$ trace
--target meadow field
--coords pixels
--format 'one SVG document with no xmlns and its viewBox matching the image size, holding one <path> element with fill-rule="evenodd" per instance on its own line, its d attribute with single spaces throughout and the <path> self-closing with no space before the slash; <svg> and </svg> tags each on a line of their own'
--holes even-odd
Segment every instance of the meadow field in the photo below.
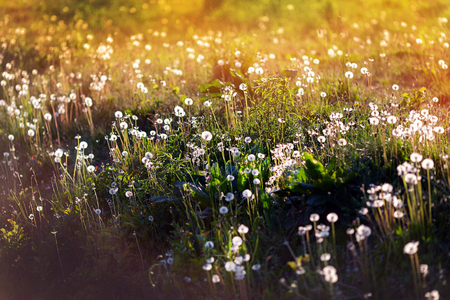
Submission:
<svg viewBox="0 0 450 300">
<path fill-rule="evenodd" d="M 240 299 L 329 299 L 426 300 L 450 299 L 450 117 L 450 3 L 446 0 L 186 0 L 0 0 L 0 299 L 94 299 Z"/>
</svg>

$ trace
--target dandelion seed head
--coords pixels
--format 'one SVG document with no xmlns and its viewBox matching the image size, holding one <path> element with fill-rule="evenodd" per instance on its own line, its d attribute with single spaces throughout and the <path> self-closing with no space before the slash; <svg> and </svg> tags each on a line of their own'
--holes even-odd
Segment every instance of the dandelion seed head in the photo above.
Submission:
<svg viewBox="0 0 450 300">
<path fill-rule="evenodd" d="M 311 222 L 315 222 L 319 221 L 320 217 L 318 214 L 314 213 L 310 215 L 310 220 Z"/>
</svg>

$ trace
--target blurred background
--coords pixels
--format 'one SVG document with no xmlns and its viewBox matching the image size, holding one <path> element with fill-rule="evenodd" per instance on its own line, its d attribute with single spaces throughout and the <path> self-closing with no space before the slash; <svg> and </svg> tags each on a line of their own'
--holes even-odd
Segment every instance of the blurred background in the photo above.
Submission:
<svg viewBox="0 0 450 300">
<path fill-rule="evenodd" d="M 347 21 L 370 22 L 374 20 L 382 20 L 384 27 L 397 21 L 408 21 L 417 25 L 434 16 L 450 18 L 449 0 L 410 1 L 406 0 L 58 0 L 0 0 L 0 13 L 4 15 L 9 14 L 11 22 L 19 22 L 32 28 L 39 25 L 38 20 L 63 22 L 67 25 L 73 24 L 78 28 L 92 30 L 96 32 L 121 31 L 129 34 L 138 32 L 143 33 L 155 31 L 175 32 L 185 34 L 199 29 L 224 30 L 232 31 L 236 29 L 249 30 L 273 30 L 282 27 L 285 32 L 302 38 L 301 34 L 307 34 L 318 27 L 328 27 L 339 30 L 341 20 Z"/>
</svg>

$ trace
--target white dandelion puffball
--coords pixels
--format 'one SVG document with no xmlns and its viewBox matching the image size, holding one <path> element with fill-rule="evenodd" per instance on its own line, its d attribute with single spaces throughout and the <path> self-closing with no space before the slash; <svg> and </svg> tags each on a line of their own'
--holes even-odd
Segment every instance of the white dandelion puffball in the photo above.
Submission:
<svg viewBox="0 0 450 300">
<path fill-rule="evenodd" d="M 434 163 L 432 159 L 427 158 L 423 160 L 421 164 L 423 169 L 428 170 L 432 169 L 434 167 Z"/>
<path fill-rule="evenodd" d="M 422 161 L 423 157 L 421 154 L 417 153 L 412 153 L 410 156 L 411 161 L 415 163 L 418 163 Z"/>
<path fill-rule="evenodd" d="M 87 107 L 91 107 L 93 104 L 93 102 L 91 98 L 90 97 L 86 97 L 85 100 L 85 104 Z"/>
<path fill-rule="evenodd" d="M 203 140 L 208 141 L 210 141 L 212 138 L 212 133 L 208 131 L 203 131 L 205 132 L 202 132 L 201 136 Z"/>
<path fill-rule="evenodd" d="M 233 198 L 235 198 L 233 193 L 227 193 L 225 197 L 225 200 L 229 202 L 233 200 L 235 199 Z"/>
<path fill-rule="evenodd" d="M 311 222 L 315 222 L 319 221 L 320 217 L 318 214 L 314 213 L 310 215 L 310 220 Z"/>
<path fill-rule="evenodd" d="M 232 243 L 233 245 L 238 246 L 238 247 L 242 245 L 243 241 L 241 237 L 237 236 L 235 236 L 234 238 L 233 236 Z"/>
<path fill-rule="evenodd" d="M 248 189 L 247 189 L 243 191 L 242 195 L 243 197 L 248 199 L 248 198 L 252 197 L 252 192 Z"/>
<path fill-rule="evenodd" d="M 327 219 L 330 223 L 334 223 L 338 221 L 338 215 L 335 213 L 330 213 L 327 215 Z"/>
<path fill-rule="evenodd" d="M 417 254 L 419 242 L 413 242 L 415 241 L 411 242 L 410 242 L 405 245 L 403 251 L 404 249 L 404 253 L 410 255 L 414 255 L 416 252 Z"/>
<path fill-rule="evenodd" d="M 204 246 L 206 249 L 213 249 L 214 247 L 214 243 L 211 241 L 207 241 Z"/>
<path fill-rule="evenodd" d="M 249 228 L 245 225 L 243 224 L 238 227 L 238 232 L 241 234 L 247 234 L 249 230 Z"/>
</svg>

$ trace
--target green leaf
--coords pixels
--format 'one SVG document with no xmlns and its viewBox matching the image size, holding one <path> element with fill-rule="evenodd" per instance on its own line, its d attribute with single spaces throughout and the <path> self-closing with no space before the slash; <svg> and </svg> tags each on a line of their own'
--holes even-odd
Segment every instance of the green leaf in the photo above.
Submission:
<svg viewBox="0 0 450 300">
<path fill-rule="evenodd" d="M 307 170 L 309 177 L 313 180 L 321 179 L 324 175 L 326 173 L 325 169 L 322 164 L 318 161 L 314 159 L 314 158 L 310 153 L 304 152 L 304 154 L 303 154 L 305 158 Z"/>
<path fill-rule="evenodd" d="M 293 192 L 302 193 L 304 193 L 310 191 L 314 189 L 314 185 L 300 182 L 298 182 L 293 185 L 289 186 L 288 189 Z"/>
<path fill-rule="evenodd" d="M 248 188 L 249 184 L 249 180 L 248 176 L 249 175 L 244 172 L 245 168 L 244 166 L 241 166 L 238 173 L 237 179 L 237 183 L 238 191 L 242 192 L 243 191 Z"/>
<path fill-rule="evenodd" d="M 217 79 L 215 80 L 209 84 L 199 85 L 200 92 L 203 93 L 220 93 L 222 87 L 224 84 L 219 80 Z"/>
<path fill-rule="evenodd" d="M 330 175 L 334 172 L 336 168 L 337 160 L 335 156 L 330 160 L 328 167 L 328 174 L 330 174 Z"/>
<path fill-rule="evenodd" d="M 303 168 L 301 168 L 295 176 L 295 181 L 298 182 L 307 182 L 308 178 L 306 170 Z"/>
</svg>

